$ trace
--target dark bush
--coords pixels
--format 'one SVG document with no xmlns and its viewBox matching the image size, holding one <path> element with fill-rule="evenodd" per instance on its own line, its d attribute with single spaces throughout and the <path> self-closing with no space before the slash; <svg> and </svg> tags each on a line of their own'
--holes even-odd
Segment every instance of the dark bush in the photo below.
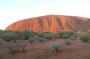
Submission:
<svg viewBox="0 0 90 59">
<path fill-rule="evenodd" d="M 30 36 L 33 36 L 33 31 L 29 30 L 25 30 L 21 32 L 21 36 L 23 40 L 28 40 Z"/>
<path fill-rule="evenodd" d="M 28 40 L 31 44 L 35 42 L 37 39 L 33 37 L 30 37 Z"/>
<path fill-rule="evenodd" d="M 86 33 L 81 35 L 80 36 L 80 40 L 84 42 L 86 42 L 90 41 L 90 33 Z"/>
<path fill-rule="evenodd" d="M 2 30 L 0 30 L 0 39 L 4 33 L 4 31 Z"/>
<path fill-rule="evenodd" d="M 74 35 L 74 32 L 72 31 L 68 31 L 66 32 L 60 32 L 58 33 L 59 37 L 60 38 L 67 39 Z"/>
<path fill-rule="evenodd" d="M 52 40 L 54 38 L 54 34 L 52 33 L 47 32 L 45 33 L 44 34 L 44 38 L 50 40 Z"/>
<path fill-rule="evenodd" d="M 2 38 L 3 40 L 8 42 L 17 40 L 18 39 L 18 35 L 14 33 L 4 33 L 2 36 Z"/>
<path fill-rule="evenodd" d="M 40 42 L 44 42 L 45 38 L 43 37 L 41 37 L 37 35 L 33 37 L 35 38 L 35 39 Z"/>
</svg>

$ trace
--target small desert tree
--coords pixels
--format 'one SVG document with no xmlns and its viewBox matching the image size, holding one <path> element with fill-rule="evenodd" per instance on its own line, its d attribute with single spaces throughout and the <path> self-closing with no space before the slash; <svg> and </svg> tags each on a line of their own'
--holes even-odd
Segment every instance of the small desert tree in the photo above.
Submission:
<svg viewBox="0 0 90 59">
<path fill-rule="evenodd" d="M 30 30 L 25 30 L 21 32 L 21 35 L 22 39 L 26 40 L 30 39 L 28 38 L 33 35 L 33 32 Z"/>
</svg>

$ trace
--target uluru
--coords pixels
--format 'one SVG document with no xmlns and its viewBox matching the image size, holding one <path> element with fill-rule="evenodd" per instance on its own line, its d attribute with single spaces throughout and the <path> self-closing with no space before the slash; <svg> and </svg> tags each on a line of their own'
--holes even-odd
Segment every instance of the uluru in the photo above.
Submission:
<svg viewBox="0 0 90 59">
<path fill-rule="evenodd" d="M 21 20 L 19 21 L 15 21 L 17 22 L 13 23 L 6 28 L 5 30 L 15 30 L 13 31 L 18 30 L 20 31 L 25 30 L 31 30 L 35 32 L 55 32 L 66 31 L 70 30 L 77 31 L 86 31 L 90 30 L 90 19 L 88 18 L 75 16 L 71 16 L 59 15 L 47 15 L 45 16 L 35 17 Z"/>
</svg>

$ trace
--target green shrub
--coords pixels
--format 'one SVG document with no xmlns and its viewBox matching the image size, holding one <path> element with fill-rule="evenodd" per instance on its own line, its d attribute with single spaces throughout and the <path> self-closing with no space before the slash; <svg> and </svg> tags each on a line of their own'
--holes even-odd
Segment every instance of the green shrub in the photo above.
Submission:
<svg viewBox="0 0 90 59">
<path fill-rule="evenodd" d="M 69 45 L 73 44 L 73 41 L 69 39 L 65 40 L 64 39 L 64 43 L 67 45 Z"/>
<path fill-rule="evenodd" d="M 78 38 L 79 37 L 77 32 L 75 32 L 74 35 L 75 38 Z"/>
<path fill-rule="evenodd" d="M 51 44 L 52 48 L 54 48 L 54 49 L 56 52 L 63 51 L 64 45 L 64 44 L 56 42 L 55 42 Z"/>
<path fill-rule="evenodd" d="M 84 42 L 88 42 L 90 39 L 90 34 L 86 33 L 84 35 L 83 33 L 80 37 L 80 40 Z"/>
<path fill-rule="evenodd" d="M 39 32 L 34 34 L 36 35 L 34 36 L 37 36 L 43 38 L 44 38 L 45 32 Z"/>
<path fill-rule="evenodd" d="M 14 54 L 18 52 L 19 52 L 18 49 L 17 45 L 15 44 L 17 43 L 12 42 L 14 43 L 10 42 L 8 44 L 7 42 L 7 47 L 9 51 L 9 53 Z"/>
<path fill-rule="evenodd" d="M 6 42 L 6 45 L 9 51 L 9 53 L 14 54 L 22 52 L 26 52 L 26 50 L 27 52 L 26 47 L 29 42 L 26 40 L 16 40 L 16 42 Z"/>
<path fill-rule="evenodd" d="M 28 40 L 30 36 L 33 36 L 33 32 L 30 30 L 25 30 L 21 32 L 21 36 L 23 40 Z"/>
<path fill-rule="evenodd" d="M 4 32 L 3 30 L 0 30 L 0 38 L 1 38 Z"/>
<path fill-rule="evenodd" d="M 2 36 L 2 38 L 3 40 L 8 42 L 17 40 L 18 39 L 18 35 L 13 33 L 11 33 L 7 32 L 9 33 L 4 33 Z"/>
<path fill-rule="evenodd" d="M 23 36 L 21 31 L 14 31 L 12 32 L 18 35 L 18 39 L 22 39 L 22 35 Z"/>
<path fill-rule="evenodd" d="M 36 39 L 32 37 L 33 38 L 29 38 L 28 40 L 31 44 L 35 42 L 36 40 Z"/>
<path fill-rule="evenodd" d="M 54 38 L 54 34 L 52 33 L 50 33 L 46 32 L 45 34 L 44 32 L 44 37 L 45 39 L 52 40 Z"/>
<path fill-rule="evenodd" d="M 44 42 L 44 38 L 36 35 L 37 36 L 34 36 L 35 39 L 40 42 Z"/>
<path fill-rule="evenodd" d="M 66 32 L 60 32 L 58 33 L 59 37 L 60 38 L 67 39 L 74 35 L 74 32 L 72 31 L 68 31 Z"/>
<path fill-rule="evenodd" d="M 72 35 L 69 39 L 73 41 L 77 40 L 77 37 L 73 36 Z"/>
<path fill-rule="evenodd" d="M 60 32 L 56 34 L 60 35 L 59 36 L 59 38 L 63 38 L 64 36 L 64 32 Z"/>
</svg>

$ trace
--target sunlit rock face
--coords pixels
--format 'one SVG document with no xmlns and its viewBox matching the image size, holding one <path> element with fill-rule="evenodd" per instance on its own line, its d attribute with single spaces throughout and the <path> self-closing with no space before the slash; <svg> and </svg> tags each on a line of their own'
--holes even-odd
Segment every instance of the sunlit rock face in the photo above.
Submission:
<svg viewBox="0 0 90 59">
<path fill-rule="evenodd" d="M 58 32 L 71 30 L 76 31 L 85 31 L 90 30 L 90 19 L 88 18 L 81 17 L 71 16 L 57 15 L 45 15 L 47 16 L 43 16 L 31 18 L 21 20 L 14 23 L 13 23 L 6 28 L 5 30 L 15 30 L 13 31 L 20 30 L 18 31 L 27 30 L 31 30 L 35 32 Z"/>
</svg>

